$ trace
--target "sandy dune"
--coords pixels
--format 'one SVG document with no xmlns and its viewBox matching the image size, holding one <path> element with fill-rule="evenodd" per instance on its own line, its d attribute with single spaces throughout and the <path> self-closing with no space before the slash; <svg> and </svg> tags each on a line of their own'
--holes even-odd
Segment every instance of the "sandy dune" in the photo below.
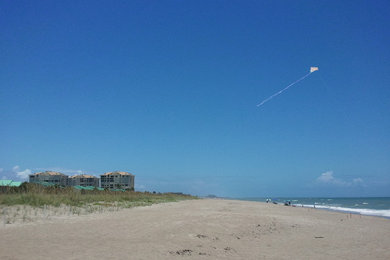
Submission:
<svg viewBox="0 0 390 260">
<path fill-rule="evenodd" d="M 312 209 L 287 207 L 279 205 L 252 202 L 206 199 L 161 204 L 150 206 L 76 217 L 57 218 L 50 221 L 30 224 L 21 224 L 1 225 L 0 230 L 0 259 L 362 259 L 390 259 L 390 219 L 345 214 Z"/>
</svg>

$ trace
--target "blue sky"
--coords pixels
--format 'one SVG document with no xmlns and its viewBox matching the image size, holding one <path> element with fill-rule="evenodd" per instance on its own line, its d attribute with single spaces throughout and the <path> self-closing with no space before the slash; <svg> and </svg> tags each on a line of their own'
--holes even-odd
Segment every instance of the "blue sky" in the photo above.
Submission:
<svg viewBox="0 0 390 260">
<path fill-rule="evenodd" d="M 71 175 L 82 172 L 96 175 L 115 170 L 129 171 L 136 175 L 136 190 L 179 191 L 200 195 L 212 194 L 235 197 L 260 196 L 390 196 L 390 18 L 390 5 L 387 1 L 94 1 L 3 1 L 0 6 L 0 177 L 19 179 L 31 172 L 53 169 Z M 307 73 L 311 65 L 321 69 L 259 108 L 255 105 Z"/>
</svg>

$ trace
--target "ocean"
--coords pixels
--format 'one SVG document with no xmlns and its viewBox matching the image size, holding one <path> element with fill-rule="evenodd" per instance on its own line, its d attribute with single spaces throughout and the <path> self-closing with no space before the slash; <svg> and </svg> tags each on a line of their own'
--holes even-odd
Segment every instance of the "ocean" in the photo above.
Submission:
<svg viewBox="0 0 390 260">
<path fill-rule="evenodd" d="M 336 211 L 352 213 L 364 215 L 369 215 L 390 218 L 390 197 L 374 197 L 352 198 L 289 198 L 271 198 L 271 202 L 282 203 L 282 204 L 286 201 L 291 201 L 291 204 L 295 206 L 316 208 Z M 257 201 L 266 202 L 266 198 L 240 198 L 240 200 Z"/>
</svg>

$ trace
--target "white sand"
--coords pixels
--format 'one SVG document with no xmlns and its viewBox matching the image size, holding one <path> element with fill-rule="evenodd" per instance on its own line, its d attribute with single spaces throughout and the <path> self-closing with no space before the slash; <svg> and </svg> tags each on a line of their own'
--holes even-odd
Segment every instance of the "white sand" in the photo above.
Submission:
<svg viewBox="0 0 390 260">
<path fill-rule="evenodd" d="M 376 217 L 353 215 L 314 209 L 288 207 L 266 203 L 207 199 L 160 204 L 147 207 L 142 207 L 82 216 L 70 216 L 58 217 L 46 222 L 42 221 L 28 224 L 9 224 L 0 226 L 0 259 L 181 259 L 185 258 L 198 259 L 390 259 L 390 220 Z"/>
</svg>

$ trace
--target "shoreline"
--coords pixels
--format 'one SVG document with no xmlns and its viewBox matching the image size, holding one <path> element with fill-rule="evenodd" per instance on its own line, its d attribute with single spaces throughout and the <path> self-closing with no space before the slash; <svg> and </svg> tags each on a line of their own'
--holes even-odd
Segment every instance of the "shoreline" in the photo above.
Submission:
<svg viewBox="0 0 390 260">
<path fill-rule="evenodd" d="M 181 259 L 185 257 L 196 259 L 365 259 L 390 259 L 389 244 L 390 223 L 387 219 L 371 216 L 349 217 L 348 214 L 331 211 L 315 210 L 309 208 L 293 207 L 248 201 L 219 199 L 201 199 L 157 204 L 144 207 L 138 207 L 111 212 L 94 213 L 81 216 L 56 218 L 46 222 L 37 222 L 26 225 L 12 225 L 0 228 L 0 259 L 53 259 L 59 256 L 63 259 L 81 259 L 85 258 L 102 259 L 108 258 L 157 259 Z"/>
<path fill-rule="evenodd" d="M 369 216 L 382 217 L 380 218 L 390 219 L 390 209 L 383 209 L 355 207 L 355 208 L 345 206 L 337 205 L 339 206 L 334 205 L 316 204 L 312 204 L 292 203 L 291 206 L 294 207 L 299 207 L 319 209 L 322 210 L 336 212 L 352 214 L 356 215 Z M 375 199 L 377 198 L 390 199 L 390 197 L 365 197 L 355 198 L 351 197 L 345 198 L 322 198 L 311 198 L 309 199 L 317 200 L 326 199 L 330 200 L 339 199 Z M 243 201 L 252 201 L 266 203 L 265 198 L 247 198 L 249 199 L 241 198 L 237 199 L 233 198 L 225 198 L 228 199 Z M 282 202 L 278 201 L 279 206 L 284 204 Z M 293 198 L 296 199 L 308 199 L 303 197 L 301 198 Z M 278 198 L 282 200 L 285 198 Z"/>
<path fill-rule="evenodd" d="M 390 216 L 377 215 L 371 214 L 363 214 L 359 212 L 356 212 L 348 210 L 343 210 L 328 208 L 315 207 L 311 207 L 304 205 L 303 208 L 312 208 L 318 210 L 322 210 L 332 212 L 336 212 L 340 213 L 349 214 L 360 216 L 366 216 L 382 218 L 389 220 L 390 220 Z M 371 209 L 362 209 L 365 210 L 373 210 Z M 301 206 L 297 206 L 295 207 L 299 207 Z"/>
</svg>

